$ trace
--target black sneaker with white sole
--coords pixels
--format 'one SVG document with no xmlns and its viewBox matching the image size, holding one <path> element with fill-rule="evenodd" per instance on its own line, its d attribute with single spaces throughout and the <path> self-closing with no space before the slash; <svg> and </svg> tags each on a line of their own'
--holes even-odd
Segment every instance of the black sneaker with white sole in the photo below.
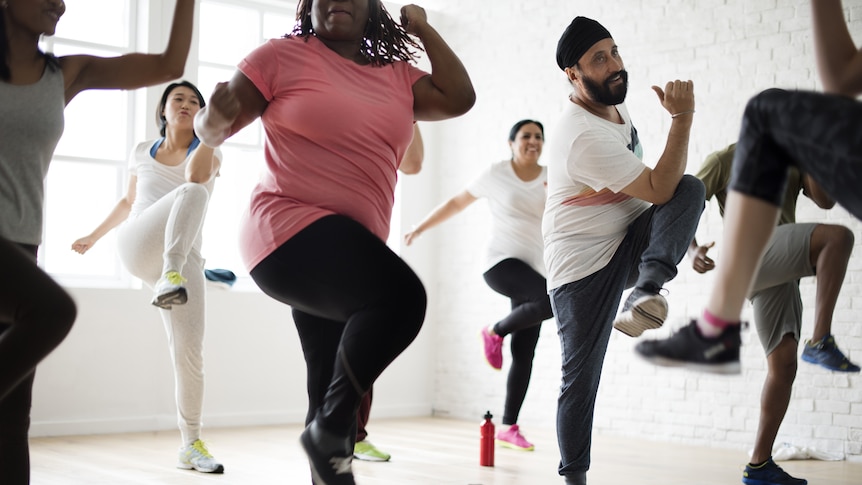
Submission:
<svg viewBox="0 0 862 485">
<path fill-rule="evenodd" d="M 300 442 L 308 458 L 311 469 L 314 485 L 356 485 L 352 471 L 353 447 L 351 440 L 340 440 L 319 426 L 316 421 L 312 421 L 301 434 Z M 349 444 L 351 448 L 345 448 Z"/>
<path fill-rule="evenodd" d="M 638 343 L 635 348 L 636 353 L 641 357 L 649 362 L 659 366 L 680 367 L 706 372 L 720 374 L 737 374 L 741 373 L 740 358 L 740 325 L 733 325 L 726 327 L 720 335 L 714 338 L 703 337 L 697 327 L 696 319 L 692 321 L 667 339 L 647 340 Z"/>
<path fill-rule="evenodd" d="M 651 291 L 637 286 L 631 293 L 624 304 L 622 311 L 613 322 L 614 328 L 631 337 L 639 337 L 644 331 L 661 327 L 666 319 L 668 312 L 668 307 L 666 299 L 656 291 Z"/>
</svg>

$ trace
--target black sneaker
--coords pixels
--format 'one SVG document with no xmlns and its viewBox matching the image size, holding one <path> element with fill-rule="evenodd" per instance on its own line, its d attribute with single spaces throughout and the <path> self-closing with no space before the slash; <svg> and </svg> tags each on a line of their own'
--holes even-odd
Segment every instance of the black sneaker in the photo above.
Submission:
<svg viewBox="0 0 862 485">
<path fill-rule="evenodd" d="M 739 374 L 741 370 L 739 354 L 741 344 L 740 337 L 740 325 L 734 325 L 726 327 L 722 334 L 714 338 L 703 337 L 697 328 L 696 319 L 692 321 L 667 339 L 642 341 L 636 345 L 635 350 L 638 355 L 651 363 L 661 366 L 683 367 L 706 372 L 721 374 Z"/>
<path fill-rule="evenodd" d="M 660 328 L 667 317 L 668 311 L 667 300 L 657 291 L 651 291 L 637 286 L 631 293 L 624 304 L 622 311 L 613 322 L 614 328 L 631 337 L 639 337 L 645 330 Z"/>
<path fill-rule="evenodd" d="M 316 421 L 312 421 L 301 434 L 300 439 L 301 444 L 307 455 L 311 470 L 314 485 L 355 485 L 352 469 L 353 450 L 351 444 L 349 449 L 345 448 L 350 440 L 340 440 L 318 426 Z M 324 442 L 329 445 L 335 446 L 321 446 Z M 324 451 L 331 448 L 333 451 Z"/>
<path fill-rule="evenodd" d="M 786 472 L 780 467 L 770 458 L 767 462 L 755 468 L 750 464 L 746 465 L 743 475 L 742 482 L 747 485 L 807 485 L 807 480 L 793 477 Z"/>
</svg>

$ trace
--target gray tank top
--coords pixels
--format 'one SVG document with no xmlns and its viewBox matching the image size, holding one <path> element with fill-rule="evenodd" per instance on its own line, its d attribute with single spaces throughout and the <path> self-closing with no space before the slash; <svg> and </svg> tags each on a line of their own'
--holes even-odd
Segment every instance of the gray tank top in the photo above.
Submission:
<svg viewBox="0 0 862 485">
<path fill-rule="evenodd" d="M 44 180 L 55 149 L 64 129 L 64 82 L 62 72 L 58 66 L 47 65 L 39 82 L 28 85 L 13 85 L 0 81 L 0 236 L 17 243 L 36 245 L 41 244 L 43 217 Z"/>
</svg>

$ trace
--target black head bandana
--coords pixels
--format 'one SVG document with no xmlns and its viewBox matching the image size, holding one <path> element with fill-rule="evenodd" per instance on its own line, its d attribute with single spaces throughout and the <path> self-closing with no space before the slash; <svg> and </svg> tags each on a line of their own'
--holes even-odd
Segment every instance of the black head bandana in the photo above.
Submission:
<svg viewBox="0 0 862 485">
<path fill-rule="evenodd" d="M 586 52 L 597 42 L 606 38 L 612 37 L 607 29 L 594 20 L 581 16 L 577 16 L 566 29 L 558 42 L 556 54 L 556 61 L 561 70 L 575 65 Z"/>
</svg>

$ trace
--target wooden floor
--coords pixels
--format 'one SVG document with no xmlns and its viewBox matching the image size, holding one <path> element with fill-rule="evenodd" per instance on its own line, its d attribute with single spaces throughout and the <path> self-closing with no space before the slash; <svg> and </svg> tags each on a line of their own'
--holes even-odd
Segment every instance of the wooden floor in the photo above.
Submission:
<svg viewBox="0 0 862 485">
<path fill-rule="evenodd" d="M 179 432 L 162 432 L 31 439 L 32 485 L 228 485 L 290 485 L 311 483 L 308 466 L 297 440 L 302 428 L 298 425 L 204 430 L 210 450 L 226 467 L 225 475 L 210 475 L 173 468 Z M 358 485 L 420 484 L 449 485 L 510 485 L 563 484 L 556 471 L 559 457 L 553 430 L 522 430 L 536 445 L 536 452 L 521 452 L 497 447 L 495 468 L 478 466 L 479 423 L 437 418 L 374 420 L 369 428 L 371 441 L 393 455 L 392 461 L 386 463 L 354 462 L 353 469 Z M 610 437 L 596 436 L 593 441 L 592 468 L 588 475 L 590 485 L 723 485 L 741 483 L 741 473 L 747 457 L 742 452 Z M 782 462 L 781 466 L 795 476 L 806 478 L 813 485 L 859 485 L 862 481 L 862 463 L 809 461 Z"/>
</svg>

